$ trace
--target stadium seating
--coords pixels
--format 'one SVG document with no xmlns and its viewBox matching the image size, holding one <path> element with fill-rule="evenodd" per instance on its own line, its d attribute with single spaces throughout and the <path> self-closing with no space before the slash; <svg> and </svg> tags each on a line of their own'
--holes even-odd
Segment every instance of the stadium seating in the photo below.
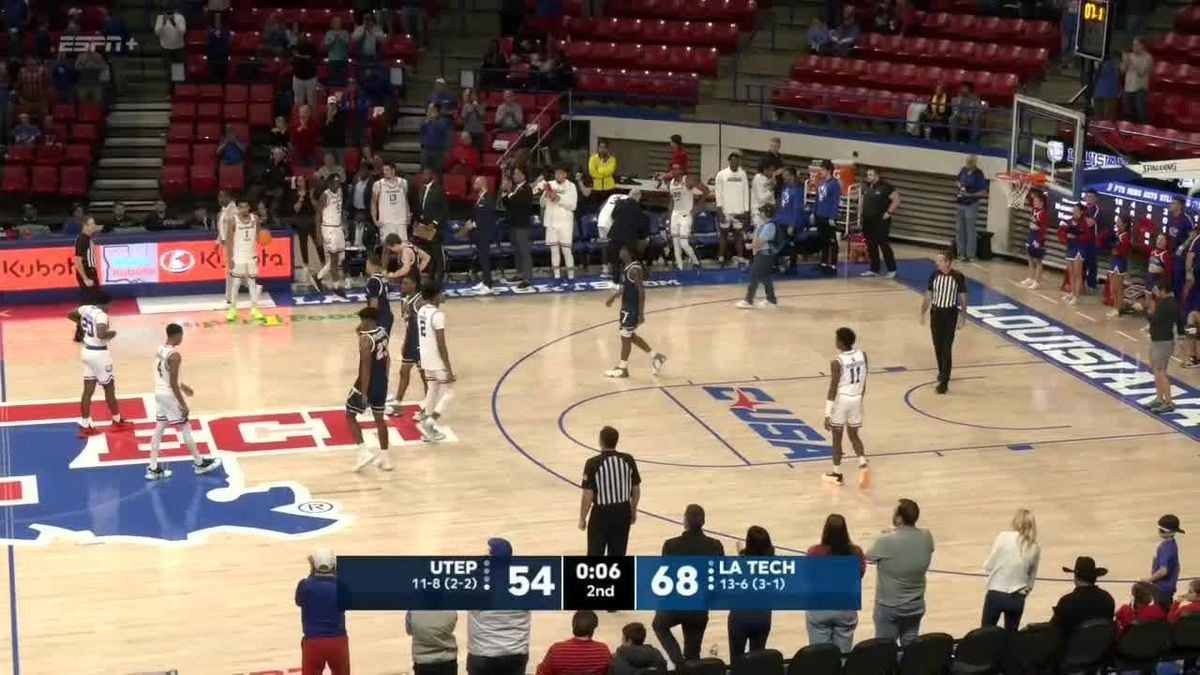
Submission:
<svg viewBox="0 0 1200 675">
<path fill-rule="evenodd" d="M 1123 153 L 1154 159 L 1189 158 L 1200 158 L 1200 132 L 1190 132 L 1172 128 L 1159 127 L 1147 124 L 1139 124 L 1127 121 L 1091 121 L 1088 126 L 1088 140 L 1105 145 Z"/>
<path fill-rule="evenodd" d="M 606 43 L 581 40 L 556 40 L 550 43 L 551 51 L 563 54 L 574 67 L 603 67 L 632 68 L 650 71 L 665 71 L 683 73 L 696 73 L 707 76 L 717 76 L 719 64 L 719 51 L 714 47 L 673 46 L 658 44 L 654 45 Z"/>
<path fill-rule="evenodd" d="M 1044 75 L 1051 51 L 1043 47 L 1013 46 L 999 43 L 872 34 L 868 34 L 854 52 L 854 56 L 874 60 L 987 70 L 1017 74 L 1023 81 Z"/>
<path fill-rule="evenodd" d="M 699 77 L 693 73 L 680 73 L 641 71 L 620 69 L 576 68 L 575 73 L 576 82 L 575 91 L 576 96 L 603 100 L 633 102 L 657 102 L 696 105 L 699 100 Z"/>
<path fill-rule="evenodd" d="M 889 89 L 895 91 L 927 94 L 933 91 L 937 82 L 943 81 L 952 94 L 962 82 L 970 82 L 980 97 L 991 105 L 1008 106 L 1019 86 L 1018 76 L 1012 73 L 994 73 L 983 70 L 967 70 L 959 68 L 949 68 L 838 57 L 809 55 L 793 64 L 792 82 L 806 83 L 815 89 L 817 85 L 839 85 Z"/>
<path fill-rule="evenodd" d="M 610 0 L 606 6 L 606 13 L 615 16 L 625 16 L 662 19 L 679 19 L 716 22 L 729 21 L 736 22 L 744 31 L 753 28 L 758 8 L 756 0 Z"/>
<path fill-rule="evenodd" d="M 645 19 L 629 17 L 581 17 L 563 16 L 557 23 L 550 26 L 548 31 L 552 37 L 612 42 L 636 42 L 649 44 L 684 45 L 699 47 L 715 47 L 722 53 L 731 53 L 737 50 L 740 31 L 738 24 L 731 22 L 720 23 L 671 19 Z"/>
</svg>

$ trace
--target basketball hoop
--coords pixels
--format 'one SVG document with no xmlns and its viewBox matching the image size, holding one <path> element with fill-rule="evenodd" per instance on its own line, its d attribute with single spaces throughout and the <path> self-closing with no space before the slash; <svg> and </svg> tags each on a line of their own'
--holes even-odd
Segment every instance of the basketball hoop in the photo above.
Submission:
<svg viewBox="0 0 1200 675">
<path fill-rule="evenodd" d="M 1013 171 L 1011 172 L 1003 172 L 996 175 L 996 179 L 1000 180 L 1007 194 L 1010 208 L 1014 208 L 1024 206 L 1029 193 L 1034 187 L 1043 188 L 1048 182 L 1048 175 L 1042 172 L 1027 172 Z"/>
</svg>

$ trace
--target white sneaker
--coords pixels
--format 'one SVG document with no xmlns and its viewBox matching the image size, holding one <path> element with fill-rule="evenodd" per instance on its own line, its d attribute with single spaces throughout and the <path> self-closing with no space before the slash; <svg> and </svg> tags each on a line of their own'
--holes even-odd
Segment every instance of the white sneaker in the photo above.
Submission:
<svg viewBox="0 0 1200 675">
<path fill-rule="evenodd" d="M 1119 310 L 1113 310 L 1107 312 L 1106 316 L 1110 318 L 1115 318 L 1119 316 L 1120 314 Z"/>
<path fill-rule="evenodd" d="M 151 481 L 164 480 L 170 477 L 172 472 L 164 466 L 160 465 L 157 469 L 153 469 L 148 466 L 145 473 L 145 479 Z"/>
<path fill-rule="evenodd" d="M 443 442 L 446 438 L 445 434 L 438 430 L 431 418 L 426 418 L 417 425 L 419 430 L 422 434 L 423 438 L 426 442 L 434 443 Z"/>
<path fill-rule="evenodd" d="M 1039 286 L 1038 282 L 1034 281 L 1033 281 L 1026 287 L 1030 290 L 1036 290 L 1040 287 Z"/>
<path fill-rule="evenodd" d="M 1074 296 L 1069 296 L 1066 302 L 1069 305 L 1074 306 L 1078 304 L 1078 298 Z"/>
<path fill-rule="evenodd" d="M 667 357 L 662 354 L 657 354 L 652 360 L 652 365 L 653 373 L 655 376 L 659 375 L 663 367 L 667 361 Z"/>
<path fill-rule="evenodd" d="M 896 277 L 896 271 L 892 270 L 894 271 L 890 271 L 883 275 L 884 278 L 889 279 L 895 279 Z"/>
<path fill-rule="evenodd" d="M 756 303 L 757 308 L 773 308 L 777 305 L 766 300 L 761 300 Z"/>
<path fill-rule="evenodd" d="M 629 378 L 629 373 L 627 368 L 615 367 L 604 372 L 605 376 L 611 378 Z"/>
<path fill-rule="evenodd" d="M 859 274 L 860 277 L 875 277 L 880 276 L 876 272 L 868 270 Z"/>
<path fill-rule="evenodd" d="M 424 410 L 422 407 L 418 407 L 413 413 L 412 418 L 415 421 L 421 421 L 424 417 Z"/>
<path fill-rule="evenodd" d="M 478 293 L 486 292 L 492 290 L 488 286 L 481 281 L 475 285 L 471 289 L 472 291 Z"/>
<path fill-rule="evenodd" d="M 1034 281 L 1030 278 L 1026 278 L 1022 280 L 1017 284 L 1023 287 L 1027 287 Z"/>
<path fill-rule="evenodd" d="M 735 307 L 739 309 L 753 309 L 754 305 L 746 300 L 742 300 L 735 304 Z"/>
<path fill-rule="evenodd" d="M 354 470 L 357 472 L 361 471 L 375 460 L 375 455 L 368 449 L 364 446 L 359 448 L 356 460 L 354 466 Z"/>
<path fill-rule="evenodd" d="M 387 450 L 380 450 L 375 456 L 374 465 L 378 468 L 384 471 L 392 471 L 394 468 L 390 460 L 390 452 Z"/>
</svg>

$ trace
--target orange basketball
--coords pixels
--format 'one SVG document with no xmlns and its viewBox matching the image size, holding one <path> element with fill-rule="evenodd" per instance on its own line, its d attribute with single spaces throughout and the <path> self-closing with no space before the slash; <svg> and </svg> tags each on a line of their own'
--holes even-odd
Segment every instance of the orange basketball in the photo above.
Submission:
<svg viewBox="0 0 1200 675">
<path fill-rule="evenodd" d="M 257 240 L 258 244 L 263 246 L 267 245 L 271 242 L 272 238 L 270 232 L 264 229 L 258 231 Z"/>
</svg>

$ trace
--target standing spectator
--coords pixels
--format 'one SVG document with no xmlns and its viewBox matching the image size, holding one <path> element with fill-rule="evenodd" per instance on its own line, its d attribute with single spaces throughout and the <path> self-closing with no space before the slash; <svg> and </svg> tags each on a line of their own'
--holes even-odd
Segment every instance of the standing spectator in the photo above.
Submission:
<svg viewBox="0 0 1200 675">
<path fill-rule="evenodd" d="M 1067 72 L 1075 58 L 1074 42 L 1080 4 L 1079 0 L 1062 0 L 1061 4 L 1060 25 L 1060 69 Z"/>
<path fill-rule="evenodd" d="M 765 649 L 771 628 L 773 613 L 769 610 L 730 610 L 727 622 L 730 647 L 730 658 L 731 664 L 741 659 L 747 650 L 753 652 Z M 767 530 L 759 526 L 752 526 L 747 529 L 744 548 L 738 554 L 742 556 L 761 557 L 774 557 L 775 550 Z"/>
<path fill-rule="evenodd" d="M 678 134 L 674 134 L 669 139 L 669 145 L 671 149 L 671 155 L 668 167 L 669 172 L 671 165 L 678 165 L 685 175 L 688 173 L 689 163 L 689 156 L 683 144 L 682 137 Z"/>
<path fill-rule="evenodd" d="M 1116 610 L 1114 619 L 1116 626 L 1115 639 L 1119 641 L 1122 636 L 1133 624 L 1138 623 L 1156 621 L 1166 621 L 1168 617 L 1167 613 L 1156 601 L 1156 590 L 1153 584 L 1143 581 L 1139 581 L 1132 584 L 1130 601 Z"/>
<path fill-rule="evenodd" d="M 468 223 L 469 230 L 473 232 L 481 280 L 473 289 L 476 293 L 489 294 L 493 292 L 492 262 L 492 245 L 496 240 L 496 198 L 489 190 L 489 180 L 483 176 L 476 176 L 473 181 L 473 188 L 475 203 L 471 219 Z"/>
<path fill-rule="evenodd" d="M 345 168 L 338 163 L 336 155 L 330 151 L 324 154 L 323 164 L 314 174 L 314 179 L 320 183 L 328 182 L 332 176 L 337 175 L 339 181 L 342 185 L 346 185 L 347 177 Z"/>
<path fill-rule="evenodd" d="M 329 95 L 326 104 L 326 114 L 322 122 L 320 133 L 321 142 L 326 154 L 333 154 L 338 163 L 343 161 L 347 139 L 347 116 L 339 94 Z"/>
<path fill-rule="evenodd" d="M 957 182 L 956 248 L 958 256 L 965 262 L 970 262 L 976 254 L 977 246 L 977 233 L 979 202 L 986 196 L 988 188 L 987 178 L 982 170 L 978 168 L 977 157 L 973 154 L 967 156 L 964 166 L 958 173 Z"/>
<path fill-rule="evenodd" d="M 155 34 L 158 38 L 163 57 L 169 69 L 174 64 L 183 62 L 187 24 L 183 15 L 176 10 L 166 9 L 155 18 Z"/>
<path fill-rule="evenodd" d="M 525 675 L 529 657 L 531 614 L 526 610 L 490 610 L 486 611 L 471 611 L 468 615 L 468 646 L 467 675 Z M 504 538 L 493 538 L 488 541 L 488 553 L 493 574 L 502 573 L 507 577 L 506 568 L 512 555 L 512 545 Z"/>
<path fill-rule="evenodd" d="M 861 193 L 861 211 L 863 232 L 866 239 L 869 258 L 869 270 L 860 275 L 866 277 L 874 277 L 880 275 L 880 253 L 887 271 L 883 275 L 890 279 L 896 277 L 896 265 L 894 253 L 890 243 L 890 229 L 893 215 L 901 203 L 900 193 L 887 181 L 882 179 L 877 168 L 872 167 L 867 170 L 865 183 Z"/>
<path fill-rule="evenodd" d="M 708 621 L 708 611 L 657 611 L 652 622 L 654 632 L 667 655 L 678 671 L 686 661 L 699 659 L 703 637 Z M 685 530 L 683 534 L 665 541 L 661 552 L 663 556 L 724 556 L 724 548 L 720 541 L 704 534 L 705 513 L 703 508 L 695 503 L 686 507 L 684 518 Z M 676 626 L 681 626 L 684 640 L 683 650 L 670 630 Z"/>
<path fill-rule="evenodd" d="M 228 13 L 230 9 L 230 4 L 231 0 L 207 0 L 207 10 L 210 15 L 210 20 L 215 23 L 225 17 L 223 15 Z"/>
<path fill-rule="evenodd" d="M 781 153 L 781 137 L 775 136 L 768 139 L 768 147 L 762 154 L 759 159 L 757 168 L 760 173 L 771 167 L 778 169 L 782 168 L 783 164 L 783 159 Z"/>
<path fill-rule="evenodd" d="M 51 86 L 55 89 L 56 103 L 70 103 L 73 99 L 76 77 L 75 62 L 69 59 L 67 53 L 60 51 L 49 64 Z"/>
<path fill-rule="evenodd" d="M 345 624 L 345 609 L 339 605 L 338 581 L 336 575 L 336 559 L 329 549 L 320 549 L 309 556 L 310 574 L 298 583 L 295 594 L 295 604 L 300 607 L 303 632 L 302 647 L 302 669 L 305 674 L 319 675 L 327 665 L 333 675 L 350 675 L 350 663 L 348 639 Z"/>
<path fill-rule="evenodd" d="M 950 140 L 963 143 L 974 143 L 978 141 L 979 120 L 986 105 L 975 91 L 972 83 L 964 82 L 960 84 L 958 93 L 951 102 L 950 129 Z"/>
<path fill-rule="evenodd" d="M 580 510 L 579 528 L 587 532 L 587 556 L 625 556 L 631 527 L 636 520 L 638 503 L 641 495 L 641 480 L 637 465 L 632 455 L 616 450 L 620 433 L 613 427 L 604 426 L 599 433 L 600 453 L 589 458 L 584 464 Z"/>
<path fill-rule="evenodd" d="M 1178 622 L 1182 616 L 1200 613 L 1200 578 L 1193 578 L 1189 583 L 1188 590 L 1174 604 L 1169 613 L 1168 620 L 1172 623 Z"/>
<path fill-rule="evenodd" d="M 1017 510 L 1012 520 L 1012 529 L 998 533 L 984 566 L 984 571 L 987 575 L 986 592 L 982 613 L 981 626 L 996 626 L 1003 615 L 1005 629 L 1011 634 L 1015 634 L 1019 626 L 1027 597 L 1035 584 L 1040 558 L 1040 548 L 1037 542 L 1036 522 L 1032 513 L 1024 508 Z"/>
<path fill-rule="evenodd" d="M 88 219 L 83 205 L 77 203 L 73 205 L 70 215 L 64 223 L 61 229 L 63 235 L 78 237 L 83 230 Z"/>
<path fill-rule="evenodd" d="M 484 152 L 483 139 L 485 132 L 486 107 L 479 100 L 476 91 L 471 88 L 464 88 L 462 96 L 462 105 L 459 111 L 459 115 L 464 132 L 469 132 L 480 152 Z"/>
<path fill-rule="evenodd" d="M 787 242 L 784 249 L 780 254 L 780 258 L 786 258 L 786 269 L 790 274 L 795 272 L 798 256 L 795 243 L 800 233 L 806 230 L 809 222 L 807 209 L 805 203 L 804 188 L 801 184 L 796 168 L 789 165 L 782 170 L 782 184 L 776 218 L 776 225 L 787 228 Z"/>
<path fill-rule="evenodd" d="M 1153 65 L 1153 57 L 1146 49 L 1142 37 L 1135 37 L 1132 42 L 1131 50 L 1123 54 L 1121 66 L 1121 71 L 1125 76 L 1124 84 L 1125 100 L 1125 115 L 1128 120 L 1139 123 L 1146 123 L 1149 115 L 1147 106 L 1150 75 Z"/>
<path fill-rule="evenodd" d="M 319 134 L 316 122 L 311 118 L 311 108 L 307 105 L 300 105 L 289 131 L 291 146 L 291 154 L 294 164 L 307 167 L 315 165 L 318 160 L 318 147 L 317 143 Z"/>
<path fill-rule="evenodd" d="M 265 191 L 273 200 L 278 201 L 286 188 L 287 180 L 290 176 L 290 168 L 284 148 L 280 147 L 271 147 L 268 165 L 261 175 L 261 184 Z"/>
<path fill-rule="evenodd" d="M 858 624 L 858 612 L 854 610 L 809 610 L 806 617 L 807 629 L 810 644 L 832 644 L 838 647 L 841 652 L 848 653 L 852 646 L 854 633 Z M 810 547 L 805 554 L 809 556 L 854 556 L 860 559 L 860 580 L 866 569 L 865 555 L 860 547 L 852 543 L 844 516 L 840 514 L 830 514 L 826 519 L 819 544 Z"/>
<path fill-rule="evenodd" d="M 231 124 L 226 124 L 223 135 L 217 150 L 217 157 L 222 164 L 231 165 L 239 165 L 244 163 L 246 158 L 246 145 L 237 135 L 235 127 Z M 220 16 L 219 13 L 214 16 Z"/>
<path fill-rule="evenodd" d="M 194 207 L 192 216 L 186 223 L 186 228 L 201 230 L 211 234 L 215 233 L 215 224 L 208 212 L 206 207 L 202 204 L 198 204 Z"/>
<path fill-rule="evenodd" d="M 317 49 L 306 34 L 300 34 L 292 50 L 292 69 L 293 75 L 292 82 L 294 101 L 294 106 L 314 106 L 316 102 L 316 92 L 318 85 L 317 77 L 318 67 L 317 63 L 318 57 Z"/>
<path fill-rule="evenodd" d="M 301 283 L 312 285 L 312 276 L 310 262 L 310 240 L 315 248 L 320 264 L 325 265 L 325 252 L 315 234 L 315 213 L 317 192 L 309 183 L 304 173 L 293 177 L 291 189 L 285 193 L 281 209 L 285 221 L 290 223 L 297 236 L 297 244 L 302 262 Z"/>
<path fill-rule="evenodd" d="M 458 616 L 456 611 L 442 610 L 415 611 L 411 610 L 406 613 L 405 625 L 407 634 L 412 637 L 413 675 L 457 675 L 457 644 L 454 632 Z"/>
<path fill-rule="evenodd" d="M 828 274 L 835 274 L 839 252 L 837 222 L 840 209 L 842 188 L 840 180 L 835 173 L 833 162 L 827 159 L 821 162 L 818 176 L 821 182 L 817 188 L 816 203 L 813 212 L 813 220 L 823 247 L 820 268 Z"/>
<path fill-rule="evenodd" d="M 947 249 L 936 257 L 936 269 L 930 276 L 922 304 L 920 320 L 924 324 L 926 312 L 930 315 L 931 334 L 938 371 L 938 384 L 935 390 L 939 395 L 947 393 L 952 367 L 952 349 L 956 331 L 964 328 L 967 308 L 967 288 L 965 276 L 953 268 L 953 252 Z"/>
<path fill-rule="evenodd" d="M 1093 118 L 1103 120 L 1118 120 L 1118 105 L 1121 95 L 1120 62 L 1124 59 L 1119 53 L 1115 54 L 1109 53 L 1099 65 L 1093 89 L 1092 100 L 1094 109 Z"/>
<path fill-rule="evenodd" d="M 852 52 L 860 38 L 861 32 L 856 19 L 854 7 L 848 5 L 843 8 L 842 23 L 831 32 L 832 51 L 838 55 L 847 56 Z"/>
<path fill-rule="evenodd" d="M 777 225 L 774 220 L 774 205 L 769 203 L 760 208 L 765 221 L 754 229 L 751 245 L 753 256 L 750 272 L 750 277 L 745 298 L 737 303 L 737 308 L 748 309 L 755 307 L 754 300 L 760 282 L 764 287 L 766 298 L 757 305 L 762 308 L 775 307 L 777 302 L 773 280 L 776 265 Z"/>
<path fill-rule="evenodd" d="M 231 33 L 224 25 L 223 14 L 218 12 L 212 15 L 213 24 L 208 31 L 206 48 L 210 75 L 214 80 L 223 84 L 227 81 L 229 60 L 231 49 Z"/>
<path fill-rule="evenodd" d="M 775 191 L 775 177 L 781 165 L 774 160 L 767 157 L 765 163 L 751 179 L 750 188 L 750 205 L 751 223 L 754 229 L 760 227 L 767 219 L 763 211 L 763 206 L 768 205 L 774 206 L 776 202 Z"/>
<path fill-rule="evenodd" d="M 601 642 L 592 639 L 598 624 L 598 618 L 595 612 L 590 610 L 575 611 L 572 620 L 573 638 L 553 643 L 536 671 L 536 675 L 607 675 L 612 658 L 609 648 Z"/>
<path fill-rule="evenodd" d="M 504 130 L 519 130 L 524 128 L 524 114 L 523 109 L 515 99 L 515 96 L 511 90 L 505 90 L 502 95 L 502 101 L 495 111 L 494 122 L 497 128 Z"/>
<path fill-rule="evenodd" d="M 382 238 L 378 227 L 372 216 L 373 185 L 375 181 L 372 175 L 370 166 L 361 162 L 358 169 L 349 185 L 347 192 L 347 200 L 349 204 L 351 226 L 367 251 L 373 251 L 379 244 Z"/>
<path fill-rule="evenodd" d="M 109 45 L 115 43 L 120 46 L 105 52 L 108 61 L 114 87 L 118 93 L 123 90 L 127 75 L 125 63 L 131 34 L 125 21 L 120 15 L 111 13 L 106 9 L 102 9 L 104 19 L 103 31 L 106 38 L 110 40 Z"/>
<path fill-rule="evenodd" d="M 1180 525 L 1180 520 L 1175 514 L 1167 514 L 1160 517 L 1157 523 L 1160 540 L 1153 560 L 1151 574 L 1147 581 L 1153 585 L 1157 604 L 1165 610 L 1171 608 L 1180 575 L 1180 564 L 1178 546 L 1174 535 L 1184 533 Z"/>
<path fill-rule="evenodd" d="M 516 268 L 518 283 L 517 288 L 523 290 L 530 287 L 533 276 L 530 232 L 534 207 L 534 200 L 532 190 L 523 167 L 515 166 L 512 170 L 512 177 L 503 178 L 501 200 L 504 206 L 510 230 L 510 235 L 514 252 L 514 263 Z"/>
<path fill-rule="evenodd" d="M 291 47 L 291 38 L 288 29 L 282 20 L 282 10 L 274 9 L 268 15 L 262 27 L 262 43 L 264 51 L 268 54 L 276 57 L 284 55 Z"/>
<path fill-rule="evenodd" d="M 595 153 L 588 158 L 588 173 L 591 180 L 592 193 L 591 198 L 594 204 L 601 204 L 611 195 L 615 185 L 614 177 L 617 169 L 617 160 L 610 152 L 608 141 L 600 140 L 597 144 Z"/>
<path fill-rule="evenodd" d="M 324 45 L 326 50 L 330 82 L 332 86 L 344 86 L 347 78 L 351 37 L 349 32 L 343 28 L 341 16 L 335 14 L 331 19 L 329 27 L 324 36 Z"/>
<path fill-rule="evenodd" d="M 492 39 L 480 65 L 479 86 L 482 90 L 493 88 L 504 81 L 508 65 L 508 60 L 500 49 L 499 40 Z"/>
<path fill-rule="evenodd" d="M 47 112 L 49 105 L 49 81 L 47 70 L 38 58 L 29 58 L 25 62 L 18 75 L 18 92 L 25 109 L 39 115 Z"/>
<path fill-rule="evenodd" d="M 457 142 L 451 150 L 444 163 L 444 171 L 448 173 L 460 173 L 468 175 L 474 175 L 478 172 L 482 162 L 480 153 L 474 142 L 470 133 L 464 130 L 458 136 Z"/>
<path fill-rule="evenodd" d="M 1180 319 L 1180 311 L 1169 280 L 1160 280 L 1152 291 L 1151 301 L 1146 309 L 1149 325 L 1149 335 L 1151 343 L 1150 364 L 1155 379 L 1156 397 L 1145 406 L 1150 411 L 1160 415 L 1174 411 L 1172 386 L 1168 372 L 1169 363 L 1174 351 L 1175 332 Z"/>
<path fill-rule="evenodd" d="M 832 52 L 832 38 L 830 30 L 823 20 L 818 16 L 814 16 L 808 29 L 806 35 L 806 40 L 809 54 L 815 54 L 826 55 Z"/>
<path fill-rule="evenodd" d="M 286 149 L 289 145 L 289 132 L 288 123 L 285 117 L 281 116 L 275 116 L 273 125 L 269 131 L 269 147 Z"/>
<path fill-rule="evenodd" d="M 96 105 L 103 102 L 104 85 L 103 78 L 105 71 L 109 68 L 103 57 L 98 51 L 89 49 L 82 52 L 76 57 L 75 70 L 77 81 L 77 95 L 80 103 Z"/>
<path fill-rule="evenodd" d="M 25 113 L 20 113 L 17 117 L 18 123 L 13 127 L 12 136 L 13 143 L 19 145 L 32 145 L 38 143 L 41 138 L 41 132 L 37 125 L 33 124 L 29 114 Z"/>
<path fill-rule="evenodd" d="M 426 100 L 426 104 L 437 106 L 440 113 L 449 113 L 455 110 L 458 106 L 457 100 L 454 94 L 447 86 L 446 80 L 441 76 L 435 79 L 433 88 Z"/>
<path fill-rule="evenodd" d="M 647 632 L 643 623 L 634 622 L 625 625 L 622 630 L 623 642 L 613 655 L 610 670 L 610 675 L 642 675 L 649 672 L 657 672 L 665 675 L 667 668 L 666 660 L 658 649 L 651 645 L 645 644 Z"/>
<path fill-rule="evenodd" d="M 1107 568 L 1098 567 L 1092 557 L 1080 556 L 1076 560 L 1073 568 L 1062 567 L 1063 572 L 1073 574 L 1075 589 L 1061 597 L 1053 609 L 1051 622 L 1059 631 L 1064 642 L 1068 639 L 1081 624 L 1092 619 L 1112 620 L 1116 604 L 1110 594 L 1096 585 L 1097 579 L 1107 574 Z"/>
<path fill-rule="evenodd" d="M 718 257 L 723 268 L 731 261 L 739 265 L 743 262 L 744 247 L 744 228 L 749 224 L 750 198 L 750 181 L 741 166 L 741 154 L 735 151 L 728 155 L 728 166 L 718 172 L 715 178 L 714 193 L 718 219 Z M 732 240 L 732 251 L 728 250 Z"/>
<path fill-rule="evenodd" d="M 372 63 L 377 62 L 381 55 L 381 46 L 386 35 L 382 28 L 378 25 L 374 13 L 366 13 L 361 24 L 357 26 L 351 35 L 351 41 L 354 45 L 360 59 L 365 62 Z"/>
<path fill-rule="evenodd" d="M 439 107 L 434 103 L 429 103 L 426 109 L 426 116 L 419 126 L 420 154 L 422 168 L 427 169 L 440 170 L 443 164 L 450 128 L 449 120 L 445 116 L 441 115 Z"/>
<path fill-rule="evenodd" d="M 415 243 L 427 252 L 431 259 L 431 275 L 436 282 L 442 283 L 446 268 L 446 262 L 443 246 L 445 225 L 448 219 L 448 209 L 444 190 L 441 184 L 439 175 L 433 168 L 425 167 L 423 174 L 423 186 L 418 204 L 417 220 L 427 233 L 422 237 L 422 227 L 414 228 Z"/>
<path fill-rule="evenodd" d="M 949 126 L 951 110 L 950 101 L 944 80 L 938 79 L 926 105 L 922 118 L 924 135 L 926 139 L 949 140 Z"/>
<path fill-rule="evenodd" d="M 926 578 L 934 549 L 933 538 L 928 530 L 916 527 L 920 512 L 918 504 L 911 499 L 900 499 L 893 515 L 894 530 L 877 538 L 865 555 L 867 559 L 877 564 L 877 577 L 874 614 L 875 637 L 896 640 L 902 648 L 916 640 L 925 609 Z"/>
</svg>

